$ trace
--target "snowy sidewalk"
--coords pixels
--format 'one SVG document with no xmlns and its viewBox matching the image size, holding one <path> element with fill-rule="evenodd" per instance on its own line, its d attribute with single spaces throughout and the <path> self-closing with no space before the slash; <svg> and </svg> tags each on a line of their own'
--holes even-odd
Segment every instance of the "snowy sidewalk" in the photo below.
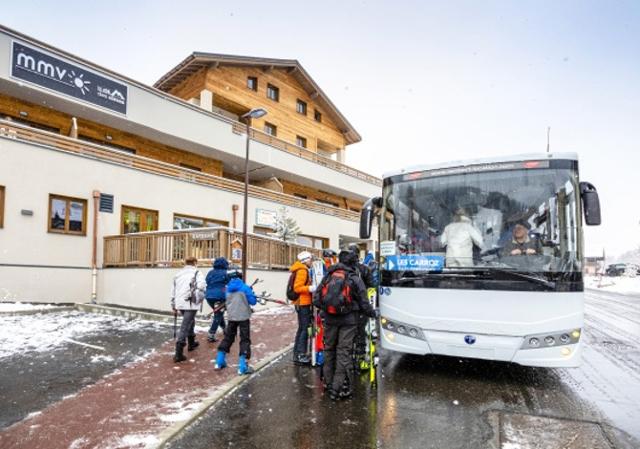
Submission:
<svg viewBox="0 0 640 449">
<path fill-rule="evenodd" d="M 212 362 L 217 344 L 206 343 L 206 334 L 201 333 L 197 336 L 201 344 L 195 351 L 186 353 L 190 360 L 180 364 L 173 364 L 172 357 L 174 346 L 173 341 L 168 342 L 144 360 L 115 372 L 92 385 L 79 391 L 77 395 L 65 399 L 0 432 L 0 448 L 54 449 L 59 448 L 99 448 L 106 449 L 156 447 L 161 441 L 160 433 L 167 437 L 168 430 L 184 422 L 188 422 L 205 401 L 220 393 L 237 375 L 237 360 L 238 342 L 235 343 L 229 356 L 229 368 L 215 372 Z M 292 308 L 278 308 L 255 314 L 252 319 L 252 366 L 268 360 L 292 343 L 296 327 L 296 318 Z"/>
</svg>

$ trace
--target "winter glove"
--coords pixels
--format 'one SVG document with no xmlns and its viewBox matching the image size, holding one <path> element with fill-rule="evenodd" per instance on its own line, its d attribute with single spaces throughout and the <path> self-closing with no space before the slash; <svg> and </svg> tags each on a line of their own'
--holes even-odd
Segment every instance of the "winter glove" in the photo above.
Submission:
<svg viewBox="0 0 640 449">
<path fill-rule="evenodd" d="M 314 293 L 316 289 L 316 286 L 311 285 L 310 287 L 309 285 L 309 293 Z"/>
</svg>

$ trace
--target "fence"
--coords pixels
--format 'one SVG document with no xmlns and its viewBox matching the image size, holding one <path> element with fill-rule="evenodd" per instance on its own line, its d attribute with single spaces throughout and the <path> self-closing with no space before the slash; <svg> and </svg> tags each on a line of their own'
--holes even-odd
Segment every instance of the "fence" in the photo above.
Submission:
<svg viewBox="0 0 640 449">
<path fill-rule="evenodd" d="M 210 265 L 212 260 L 218 257 L 224 257 L 234 262 L 240 262 L 241 253 L 233 250 L 239 246 L 242 239 L 242 233 L 228 228 L 204 228 L 176 231 L 138 233 L 104 237 L 104 250 L 103 267 L 174 267 L 182 265 L 186 257 L 192 256 L 198 258 L 199 264 Z M 247 258 L 249 267 L 268 269 L 287 269 L 296 259 L 297 254 L 302 251 L 308 251 L 316 256 L 321 257 L 321 250 L 299 245 L 286 243 L 272 238 L 250 234 L 247 243 Z"/>
</svg>

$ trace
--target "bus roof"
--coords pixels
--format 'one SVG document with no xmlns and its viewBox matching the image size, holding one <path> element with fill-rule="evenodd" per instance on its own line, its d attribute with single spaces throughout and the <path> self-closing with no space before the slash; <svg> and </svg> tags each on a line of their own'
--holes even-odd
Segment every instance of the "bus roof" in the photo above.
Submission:
<svg viewBox="0 0 640 449">
<path fill-rule="evenodd" d="M 574 160 L 578 161 L 578 154 L 574 152 L 564 152 L 560 153 L 530 153 L 496 157 L 465 160 L 460 160 L 445 162 L 437 164 L 426 164 L 411 166 L 402 169 L 384 173 L 382 177 L 386 178 L 402 174 L 440 169 L 478 165 L 495 163 L 550 159 Z"/>
</svg>

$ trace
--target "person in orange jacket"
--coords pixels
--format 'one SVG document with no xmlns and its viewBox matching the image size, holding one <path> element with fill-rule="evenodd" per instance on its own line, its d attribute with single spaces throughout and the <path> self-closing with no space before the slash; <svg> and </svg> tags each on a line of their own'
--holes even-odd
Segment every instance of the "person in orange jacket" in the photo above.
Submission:
<svg viewBox="0 0 640 449">
<path fill-rule="evenodd" d="M 308 328 L 311 324 L 312 316 L 312 295 L 315 289 L 312 283 L 310 272 L 310 268 L 313 262 L 313 255 L 306 250 L 298 254 L 296 262 L 290 267 L 289 271 L 296 274 L 293 284 L 293 289 L 298 296 L 298 299 L 294 301 L 295 308 L 298 320 L 298 327 L 294 341 L 293 360 L 296 365 L 310 365 L 311 359 L 307 353 L 308 335 Z"/>
</svg>

